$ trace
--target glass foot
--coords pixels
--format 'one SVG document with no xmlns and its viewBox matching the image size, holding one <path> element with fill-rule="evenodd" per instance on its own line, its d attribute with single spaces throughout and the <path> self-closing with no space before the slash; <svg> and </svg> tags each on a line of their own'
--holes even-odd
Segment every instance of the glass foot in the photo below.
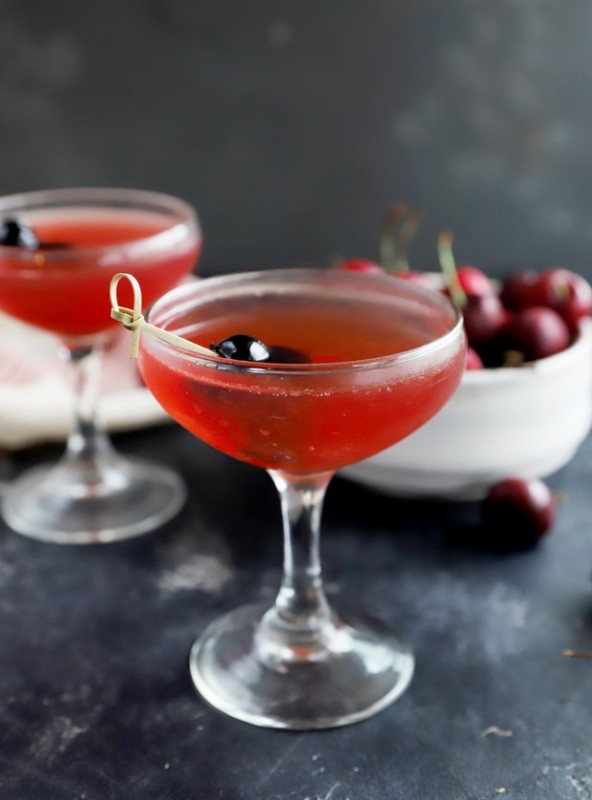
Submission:
<svg viewBox="0 0 592 800">
<path fill-rule="evenodd" d="M 166 468 L 113 456 L 108 462 L 98 465 L 90 462 L 84 470 L 79 462 L 64 460 L 55 465 L 35 467 L 19 477 L 6 488 L 2 503 L 2 515 L 7 525 L 15 531 L 30 537 L 60 544 L 82 544 L 105 543 L 126 539 L 155 530 L 175 515 L 183 506 L 186 496 L 185 484 L 177 474 Z"/>
<path fill-rule="evenodd" d="M 337 624 L 333 636 L 322 651 L 316 651 L 312 659 L 299 659 L 295 651 L 292 657 L 270 663 L 258 648 L 256 631 L 267 608 L 254 604 L 234 611 L 210 625 L 193 646 L 190 657 L 191 675 L 196 688 L 209 704 L 233 717 L 259 726 L 294 730 L 321 729 L 347 725 L 374 715 L 396 700 L 408 686 L 414 670 L 414 655 L 378 622 L 360 624 L 353 627 L 344 623 Z"/>
</svg>

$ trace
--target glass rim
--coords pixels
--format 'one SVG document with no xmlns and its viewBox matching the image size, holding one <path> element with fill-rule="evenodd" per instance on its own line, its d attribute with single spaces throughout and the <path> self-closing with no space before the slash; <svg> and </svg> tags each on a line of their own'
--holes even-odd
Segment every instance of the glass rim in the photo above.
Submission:
<svg viewBox="0 0 592 800">
<path fill-rule="evenodd" d="M 78 187 L 64 187 L 34 190 L 0 196 L 0 219 L 36 211 L 66 208 L 114 208 L 146 210 L 170 214 L 171 224 L 157 232 L 120 242 L 101 245 L 50 249 L 44 250 L 0 244 L 0 258 L 37 262 L 41 254 L 44 262 L 63 262 L 99 253 L 107 253 L 177 237 L 177 229 L 192 231 L 201 239 L 202 231 L 199 217 L 193 205 L 180 197 L 161 191 L 114 186 L 82 186 Z"/>
<path fill-rule="evenodd" d="M 370 358 L 317 363 L 248 362 L 216 355 L 198 354 L 189 348 L 185 349 L 181 344 L 158 339 L 158 346 L 187 354 L 191 359 L 205 366 L 244 373 L 302 374 L 350 372 L 354 370 L 374 369 L 408 363 L 435 353 L 463 337 L 464 327 L 462 313 L 450 300 L 434 291 L 387 274 L 383 275 L 341 272 L 341 277 L 362 284 L 396 282 L 411 296 L 428 298 L 431 302 L 438 297 L 442 305 L 451 311 L 452 324 L 449 330 L 426 343 L 395 353 Z M 336 268 L 295 267 L 235 272 L 201 278 L 196 276 L 196 280 L 179 285 L 168 291 L 155 301 L 146 313 L 146 321 L 159 328 L 158 314 L 165 305 L 175 303 L 211 287 L 223 286 L 229 283 L 251 282 L 266 278 L 282 277 L 288 280 L 306 276 L 326 276 L 334 272 L 338 275 L 340 271 Z"/>
</svg>

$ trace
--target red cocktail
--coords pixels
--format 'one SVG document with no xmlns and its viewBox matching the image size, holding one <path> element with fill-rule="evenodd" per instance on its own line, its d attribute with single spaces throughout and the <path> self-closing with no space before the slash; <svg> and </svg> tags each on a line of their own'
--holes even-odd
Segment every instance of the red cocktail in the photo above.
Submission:
<svg viewBox="0 0 592 800">
<path fill-rule="evenodd" d="M 140 368 L 146 384 L 172 417 L 201 439 L 229 455 L 267 469 L 280 493 L 284 525 L 284 572 L 280 591 L 272 609 L 253 606 L 237 610 L 212 625 L 195 643 L 189 662 L 195 686 L 212 705 L 234 716 L 259 725 L 297 729 L 330 727 L 350 723 L 375 713 L 397 698 L 406 687 L 413 673 L 413 655 L 389 634 L 371 624 L 348 624 L 331 609 L 323 592 L 319 554 L 319 526 L 324 493 L 335 471 L 399 441 L 433 416 L 453 393 L 463 373 L 466 350 L 462 323 L 451 303 L 443 296 L 393 278 L 328 270 L 274 270 L 212 278 L 172 290 L 153 305 L 140 345 Z M 272 358 L 259 364 L 227 359 L 212 351 L 213 344 L 239 333 L 252 336 L 268 345 Z M 199 351 L 191 342 L 211 350 Z"/>
<path fill-rule="evenodd" d="M 183 227 L 171 227 L 170 216 L 150 209 L 104 208 L 82 207 L 19 212 L 19 218 L 34 231 L 42 246 L 34 251 L 0 245 L 0 308 L 9 315 L 68 340 L 95 336 L 118 324 L 111 319 L 108 291 L 113 268 L 121 265 L 141 279 L 147 305 L 174 285 L 193 268 L 197 261 L 201 244 L 199 232 L 188 233 Z"/>
<path fill-rule="evenodd" d="M 158 341 L 147 341 L 139 364 L 145 381 L 161 405 L 188 430 L 222 452 L 266 469 L 284 470 L 300 475 L 341 468 L 384 449 L 413 431 L 437 412 L 457 385 L 465 355 L 458 346 L 448 357 L 418 358 L 378 369 L 369 364 L 352 367 L 351 362 L 370 362 L 424 346 L 447 331 L 450 313 L 435 315 L 430 307 L 406 309 L 407 297 L 392 298 L 388 304 L 355 292 L 337 302 L 331 294 L 332 274 L 319 276 L 329 281 L 326 294 L 315 284 L 287 292 L 281 282 L 275 286 L 262 278 L 260 295 L 249 285 L 244 296 L 239 280 L 233 298 L 218 299 L 214 288 L 210 299 L 206 287 L 186 294 L 200 299 L 173 324 L 185 338 L 203 344 L 219 341 L 233 331 L 247 331 L 259 340 L 298 351 L 314 366 L 295 365 L 279 369 L 269 367 L 263 375 L 257 371 L 197 369 L 194 360 Z M 185 302 L 179 297 L 168 302 Z"/>
<path fill-rule="evenodd" d="M 113 271 L 122 267 L 140 277 L 145 288 L 144 300 L 147 304 L 179 282 L 196 264 L 201 247 L 201 233 L 194 209 L 182 200 L 155 192 L 112 188 L 80 188 L 34 192 L 0 198 L 0 221 L 5 239 L 0 238 L 0 311 L 56 335 L 73 368 L 76 400 L 73 427 L 64 457 L 56 466 L 36 468 L 14 481 L 4 497 L 2 513 L 7 523 L 17 531 L 37 538 L 64 543 L 108 541 L 136 535 L 157 527 L 179 510 L 186 493 L 180 477 L 163 468 L 127 461 L 115 453 L 96 418 L 99 352 L 116 325 L 109 312 L 108 289 Z"/>
</svg>

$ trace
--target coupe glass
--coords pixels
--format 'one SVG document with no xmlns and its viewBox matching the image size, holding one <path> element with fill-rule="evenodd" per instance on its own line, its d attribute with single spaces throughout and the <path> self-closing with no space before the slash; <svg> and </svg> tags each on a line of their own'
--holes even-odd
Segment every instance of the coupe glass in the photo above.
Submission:
<svg viewBox="0 0 592 800">
<path fill-rule="evenodd" d="M 0 309 L 12 316 L 55 335 L 72 371 L 75 398 L 74 421 L 63 458 L 55 465 L 41 465 L 23 474 L 10 485 L 3 499 L 2 514 L 7 524 L 16 531 L 35 538 L 62 543 L 90 543 L 117 540 L 147 532 L 161 525 L 178 511 L 186 497 L 184 482 L 169 469 L 123 458 L 115 451 L 96 416 L 100 354 L 118 328 L 111 316 L 107 290 L 114 269 L 123 267 L 142 279 L 147 304 L 179 282 L 195 266 L 201 247 L 201 233 L 195 210 L 181 199 L 154 192 L 121 188 L 67 188 L 0 197 L 0 219 L 17 220 L 33 230 L 42 247 L 0 245 Z M 43 398 L 39 397 L 39 414 L 43 414 Z"/>
<path fill-rule="evenodd" d="M 403 692 L 412 677 L 414 657 L 380 622 L 342 617 L 329 604 L 323 590 L 319 550 L 320 519 L 324 495 L 334 472 L 394 444 L 431 418 L 454 392 L 464 370 L 466 347 L 462 323 L 449 299 L 396 278 L 355 274 L 335 269 L 282 269 L 209 278 L 171 291 L 157 301 L 148 313 L 151 326 L 183 338 L 167 341 L 146 331 L 140 340 L 139 367 L 147 386 L 170 415 L 196 436 L 226 454 L 267 470 L 279 492 L 284 528 L 283 576 L 275 604 L 270 608 L 255 604 L 235 610 L 211 625 L 193 645 L 189 668 L 196 688 L 210 704 L 232 716 L 257 725 L 293 729 L 327 728 L 355 722 L 383 709 Z M 277 349 L 272 362 L 248 363 L 196 352 L 183 339 L 206 346 L 238 333 L 250 335 Z"/>
</svg>

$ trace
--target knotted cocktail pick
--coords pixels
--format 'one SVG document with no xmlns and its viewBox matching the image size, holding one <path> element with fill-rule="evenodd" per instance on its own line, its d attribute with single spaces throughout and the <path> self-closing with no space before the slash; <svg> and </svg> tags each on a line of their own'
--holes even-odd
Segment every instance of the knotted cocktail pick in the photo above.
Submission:
<svg viewBox="0 0 592 800">
<path fill-rule="evenodd" d="M 130 357 L 134 358 L 138 356 L 140 333 L 145 332 L 176 346 L 203 356 L 258 363 L 267 362 L 274 358 L 277 362 L 297 364 L 310 362 L 309 358 L 303 353 L 293 348 L 283 346 L 269 347 L 259 340 L 247 334 L 235 334 L 207 348 L 146 322 L 142 312 L 142 299 L 140 284 L 133 275 L 126 273 L 118 273 L 111 278 L 110 295 L 112 308 L 111 313 L 112 318 L 118 321 L 132 333 L 130 348 Z M 121 278 L 126 278 L 132 287 L 133 295 L 133 308 L 121 306 L 117 298 L 117 288 Z"/>
<path fill-rule="evenodd" d="M 219 354 L 212 350 L 146 322 L 142 312 L 142 297 L 140 284 L 134 276 L 128 273 L 117 273 L 112 277 L 110 285 L 111 317 L 119 322 L 127 329 L 131 331 L 130 358 L 138 358 L 140 333 L 147 333 L 176 346 L 206 356 L 219 358 Z M 127 279 L 133 290 L 133 308 L 124 307 L 119 304 L 117 296 L 117 287 L 123 278 Z"/>
</svg>

